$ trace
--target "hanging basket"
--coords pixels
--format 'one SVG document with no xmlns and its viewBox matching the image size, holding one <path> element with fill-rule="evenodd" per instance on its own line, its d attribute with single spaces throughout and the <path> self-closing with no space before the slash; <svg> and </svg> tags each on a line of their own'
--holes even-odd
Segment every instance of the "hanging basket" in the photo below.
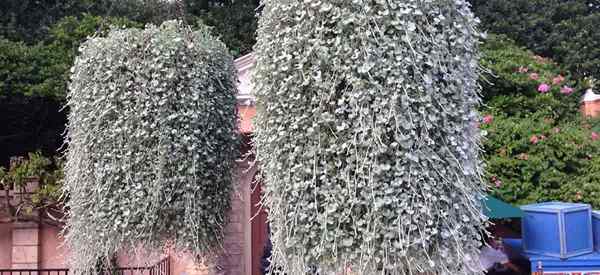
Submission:
<svg viewBox="0 0 600 275">
<path fill-rule="evenodd" d="M 236 126 L 236 80 L 233 61 L 224 44 L 212 37 L 206 28 L 193 32 L 179 21 L 168 21 L 158 27 L 150 25 L 143 29 L 114 29 L 105 37 L 92 38 L 82 45 L 74 66 L 68 96 L 69 115 L 64 189 L 69 195 L 67 206 L 69 210 L 65 240 L 71 252 L 72 265 L 76 272 L 89 272 L 98 259 L 108 258 L 121 250 L 132 248 L 142 252 L 159 250 L 167 240 L 172 240 L 176 249 L 204 257 L 216 254 L 221 246 L 233 181 L 232 174 L 238 152 L 238 140 Z"/>
</svg>

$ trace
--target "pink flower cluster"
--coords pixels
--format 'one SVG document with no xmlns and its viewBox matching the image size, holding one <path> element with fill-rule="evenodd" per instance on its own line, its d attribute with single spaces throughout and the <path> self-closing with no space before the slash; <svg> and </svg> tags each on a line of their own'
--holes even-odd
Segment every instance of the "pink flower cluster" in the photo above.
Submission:
<svg viewBox="0 0 600 275">
<path fill-rule="evenodd" d="M 566 85 L 562 85 L 565 81 L 565 77 L 560 74 L 552 78 L 551 84 L 543 82 L 538 85 L 537 90 L 540 93 L 545 94 L 551 91 L 552 86 L 560 86 L 560 93 L 565 95 L 569 95 L 575 92 L 573 88 Z M 540 76 L 537 72 L 530 72 L 530 68 L 521 66 L 516 70 L 520 73 L 526 74 L 529 73 L 529 74 L 529 79 L 536 81 L 540 80 Z M 540 60 L 544 58 L 538 57 Z"/>
<path fill-rule="evenodd" d="M 532 144 L 536 144 L 546 139 L 546 136 L 544 135 L 534 135 L 530 137 L 530 141 Z"/>
<path fill-rule="evenodd" d="M 491 178 L 491 182 L 494 183 L 497 188 L 501 187 L 502 183 L 502 181 L 495 176 L 492 176 Z"/>
<path fill-rule="evenodd" d="M 563 86 L 560 91 L 563 94 L 569 95 L 569 94 L 573 93 L 574 89 L 570 87 L 567 86 Z"/>
<path fill-rule="evenodd" d="M 487 115 L 483 117 L 483 123 L 486 124 L 491 124 L 493 121 L 493 116 L 491 115 Z"/>
<path fill-rule="evenodd" d="M 545 83 L 543 83 L 538 86 L 538 92 L 542 93 L 546 93 L 550 91 L 551 87 L 551 86 Z"/>
</svg>

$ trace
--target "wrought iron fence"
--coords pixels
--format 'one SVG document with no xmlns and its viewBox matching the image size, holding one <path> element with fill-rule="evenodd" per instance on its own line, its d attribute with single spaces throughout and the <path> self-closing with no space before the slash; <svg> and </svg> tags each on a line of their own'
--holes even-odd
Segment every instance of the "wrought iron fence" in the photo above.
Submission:
<svg viewBox="0 0 600 275">
<path fill-rule="evenodd" d="M 66 269 L 0 269 L 0 275 L 68 275 L 70 270 Z"/>
<path fill-rule="evenodd" d="M 118 267 L 113 269 L 103 270 L 96 273 L 99 275 L 170 275 L 170 262 L 168 256 L 154 265 L 145 267 Z M 69 269 L 0 269 L 0 275 L 69 275 L 70 271 Z"/>
</svg>

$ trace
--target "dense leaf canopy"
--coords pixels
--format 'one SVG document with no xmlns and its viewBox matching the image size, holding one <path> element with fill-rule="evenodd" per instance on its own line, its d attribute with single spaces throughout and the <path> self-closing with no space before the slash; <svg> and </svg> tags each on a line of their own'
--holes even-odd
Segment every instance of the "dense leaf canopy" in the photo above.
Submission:
<svg viewBox="0 0 600 275">
<path fill-rule="evenodd" d="M 190 252 L 195 255 L 209 256 L 220 247 L 223 227 L 229 207 L 234 161 L 237 156 L 235 77 L 233 60 L 222 43 L 214 39 L 205 28 L 194 32 L 177 21 L 167 21 L 159 27 L 149 26 L 144 29 L 114 29 L 105 38 L 95 37 L 84 43 L 72 69 L 72 77 L 68 96 L 69 116 L 64 190 L 71 196 L 67 206 L 70 210 L 66 231 L 66 241 L 70 248 L 73 265 L 77 272 L 86 272 L 92 269 L 98 259 L 111 256 L 123 248 L 146 248 L 153 252 L 168 241 L 173 241 L 177 249 Z"/>
<path fill-rule="evenodd" d="M 478 38 L 475 20 L 465 1 L 332 1 L 321 2 L 266 0 L 259 26 L 256 50 L 255 91 L 257 99 L 256 148 L 265 184 L 264 205 L 268 208 L 273 240 L 273 264 L 288 274 L 305 274 L 312 269 L 324 274 L 333 274 L 349 267 L 359 274 L 406 274 L 421 272 L 437 274 L 478 274 L 477 270 L 470 270 L 465 263 L 478 253 L 480 231 L 485 223 L 479 200 L 484 188 L 480 175 L 478 120 Z"/>
</svg>

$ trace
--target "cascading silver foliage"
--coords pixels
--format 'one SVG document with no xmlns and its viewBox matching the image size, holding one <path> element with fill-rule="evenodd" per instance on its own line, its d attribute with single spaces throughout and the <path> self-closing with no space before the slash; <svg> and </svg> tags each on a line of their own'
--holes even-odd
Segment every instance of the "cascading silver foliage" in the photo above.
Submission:
<svg viewBox="0 0 600 275">
<path fill-rule="evenodd" d="M 478 254 L 482 232 L 487 223 L 479 200 L 485 190 L 480 159 L 480 136 L 477 128 L 479 96 L 478 42 L 482 35 L 476 29 L 477 23 L 466 0 L 330 0 L 326 1 L 266 0 L 259 23 L 254 80 L 257 108 L 255 144 L 264 182 L 263 206 L 268 209 L 273 241 L 272 267 L 287 274 L 310 274 L 309 269 L 323 274 L 337 274 L 349 267 L 356 274 L 481 274 L 467 267 Z"/>
<path fill-rule="evenodd" d="M 220 249 L 233 180 L 232 175 L 238 148 L 236 124 L 236 79 L 233 61 L 224 44 L 212 37 L 206 27 L 193 32 L 179 21 L 167 21 L 158 27 L 150 25 L 143 29 L 112 29 L 106 38 L 98 37 L 91 38 L 82 45 L 74 66 L 68 96 L 69 115 L 64 189 L 69 196 L 67 206 L 69 210 L 65 239 L 70 252 L 72 266 L 78 274 L 90 272 L 98 260 L 111 257 L 119 251 L 157 251 L 167 242 L 174 243 L 175 248 L 200 256 L 209 256 Z"/>
</svg>

